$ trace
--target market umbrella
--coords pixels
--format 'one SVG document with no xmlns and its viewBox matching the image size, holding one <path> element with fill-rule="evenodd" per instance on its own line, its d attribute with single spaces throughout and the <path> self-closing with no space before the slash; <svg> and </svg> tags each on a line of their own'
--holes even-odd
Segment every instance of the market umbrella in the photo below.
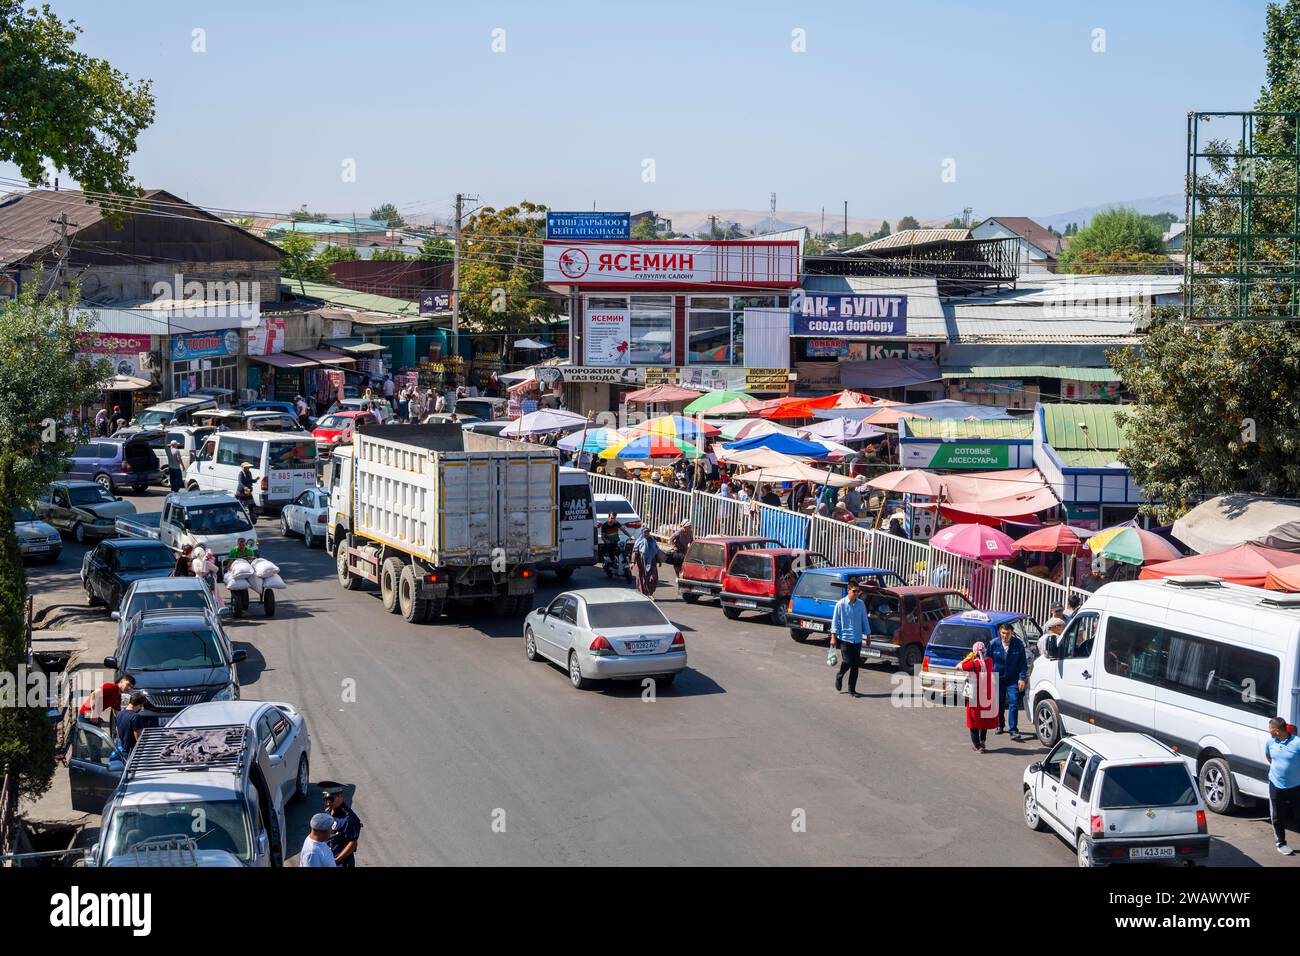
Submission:
<svg viewBox="0 0 1300 956">
<path fill-rule="evenodd" d="M 553 347 L 549 345 L 529 338 L 525 338 L 513 342 L 513 348 L 519 349 L 536 350 L 541 350 Z"/>
<path fill-rule="evenodd" d="M 788 459 L 783 463 L 779 462 L 734 476 L 734 480 L 756 483 L 758 482 L 787 481 L 793 482 L 804 481 L 817 486 L 829 486 L 839 488 L 855 486 L 861 482 L 859 478 L 841 475 L 821 469 L 795 459 Z"/>
<path fill-rule="evenodd" d="M 865 441 L 885 435 L 885 431 L 865 422 L 842 418 L 820 420 L 812 425 L 799 428 L 798 432 L 800 436 L 819 440 L 823 438 L 838 442 L 848 442 Z"/>
<path fill-rule="evenodd" d="M 679 438 L 693 442 L 697 442 L 702 438 L 719 434 L 719 428 L 702 420 L 675 414 L 657 417 L 627 429 L 629 437 L 645 434 L 653 434 Z"/>
<path fill-rule="evenodd" d="M 662 384 L 629 393 L 624 400 L 629 404 L 662 404 L 691 401 L 703 397 L 701 392 L 668 384 Z"/>
<path fill-rule="evenodd" d="M 736 441 L 757 435 L 772 434 L 784 434 L 799 437 L 794 429 L 780 424 L 762 419 L 750 418 L 724 422 L 719 427 L 719 436 L 726 441 Z"/>
<path fill-rule="evenodd" d="M 943 529 L 930 539 L 931 546 L 952 553 L 978 560 L 993 560 L 1010 558 L 1013 554 L 1013 540 L 1003 532 L 987 526 L 978 524 L 956 524 Z"/>
<path fill-rule="evenodd" d="M 745 392 L 729 390 L 718 390 L 705 393 L 688 404 L 684 410 L 687 414 L 698 414 L 713 409 L 719 405 L 740 399 L 753 400 L 752 396 Z"/>
<path fill-rule="evenodd" d="M 781 400 L 780 404 L 763 412 L 763 417 L 774 419 L 814 418 L 814 410 L 823 409 L 864 408 L 875 404 L 872 397 L 846 389 L 838 393 L 815 398 L 805 397 L 794 397 Z"/>
<path fill-rule="evenodd" d="M 867 482 L 870 486 L 881 490 L 907 494 L 915 494 L 931 496 L 938 496 L 944 493 L 945 486 L 943 480 L 935 473 L 912 469 L 905 469 L 876 476 Z"/>
<path fill-rule="evenodd" d="M 730 415 L 738 415 L 755 416 L 764 410 L 773 406 L 778 400 L 762 400 L 747 398 L 738 398 L 727 402 L 719 404 L 708 410 L 705 414 L 711 417 Z"/>
<path fill-rule="evenodd" d="M 628 438 L 623 432 L 612 428 L 600 427 L 587 430 L 579 430 L 566 435 L 557 442 L 557 447 L 565 451 L 598 454 L 610 446 L 625 442 Z"/>
<path fill-rule="evenodd" d="M 1265 577 L 1264 587 L 1271 590 L 1293 592 L 1300 592 L 1300 565 L 1293 565 L 1271 571 Z"/>
<path fill-rule="evenodd" d="M 545 409 L 525 414 L 502 429 L 500 434 L 509 437 L 516 437 L 528 434 L 538 434 L 561 431 L 571 431 L 583 428 L 590 424 L 585 415 L 558 409 Z"/>
<path fill-rule="evenodd" d="M 1086 542 L 1093 532 L 1063 524 L 1053 524 L 1041 528 L 1023 536 L 1015 541 L 1014 549 L 1018 551 L 1043 552 L 1052 552 L 1070 555 L 1079 555 L 1086 547 Z"/>
<path fill-rule="evenodd" d="M 659 435 L 640 435 L 629 439 L 622 443 L 611 445 L 599 453 L 599 457 L 607 459 L 642 459 L 675 458 L 683 457 L 691 460 L 703 457 L 703 453 L 696 445 L 681 439 Z"/>
<path fill-rule="evenodd" d="M 1129 564 L 1140 565 L 1175 560 L 1182 557 L 1179 551 L 1167 540 L 1151 532 L 1132 525 L 1121 525 L 1100 531 L 1091 537 L 1087 544 L 1088 550 L 1094 555 Z"/>
<path fill-rule="evenodd" d="M 788 455 L 810 458 L 825 459 L 832 451 L 824 444 L 788 435 L 778 434 L 768 434 L 753 436 L 723 445 L 725 451 L 739 451 L 757 448 L 767 448 Z"/>
<path fill-rule="evenodd" d="M 1233 583 L 1256 587 L 1265 586 L 1269 572 L 1300 565 L 1300 554 L 1248 543 L 1217 551 L 1145 566 L 1138 577 L 1145 580 L 1185 575 L 1208 575 Z"/>
</svg>

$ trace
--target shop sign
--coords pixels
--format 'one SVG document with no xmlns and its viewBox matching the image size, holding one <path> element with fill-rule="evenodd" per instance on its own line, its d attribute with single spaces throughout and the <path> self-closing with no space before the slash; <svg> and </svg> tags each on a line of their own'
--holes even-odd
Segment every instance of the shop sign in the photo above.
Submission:
<svg viewBox="0 0 1300 956">
<path fill-rule="evenodd" d="M 855 294 L 847 295 L 814 293 L 797 290 L 791 295 L 790 310 L 793 336 L 905 336 L 907 332 L 907 296 L 903 294 Z"/>
<path fill-rule="evenodd" d="M 227 357 L 237 355 L 239 348 L 239 332 L 233 328 L 214 332 L 186 335 L 176 335 L 172 336 L 171 353 L 171 361 L 183 361 L 202 358 Z"/>
<path fill-rule="evenodd" d="M 78 353 L 97 356 L 137 355 L 151 350 L 151 335 L 91 332 L 79 337 L 77 344 Z"/>
<path fill-rule="evenodd" d="M 451 292 L 441 292 L 425 291 L 420 294 L 419 301 L 419 315 L 425 315 L 451 311 Z"/>
<path fill-rule="evenodd" d="M 849 342 L 849 359 L 857 361 L 875 361 L 885 359 L 903 359 L 915 361 L 934 361 L 936 357 L 936 343 L 899 342 L 883 343 Z"/>
<path fill-rule="evenodd" d="M 947 442 L 925 443 L 903 442 L 900 446 L 903 466 L 909 468 L 925 468 L 959 470 L 1003 469 L 1011 467 L 1010 454 L 1011 448 L 1010 444 L 981 444 L 966 442 Z"/>
<path fill-rule="evenodd" d="M 248 354 L 262 356 L 280 353 L 284 351 L 284 340 L 285 320 L 284 316 L 265 316 L 260 324 L 248 332 L 247 341 L 247 348 Z"/>
<path fill-rule="evenodd" d="M 670 242 L 624 243 L 571 243 L 547 241 L 544 246 L 543 281 L 550 284 L 615 285 L 640 285 L 649 284 L 758 286 L 793 285 L 799 281 L 799 251 L 797 242 L 682 243 Z"/>
<path fill-rule="evenodd" d="M 680 380 L 680 369 L 676 367 L 663 367 L 647 366 L 644 371 L 644 383 L 647 388 L 659 385 L 678 385 Z"/>
<path fill-rule="evenodd" d="M 1062 379 L 1061 384 L 1062 401 L 1068 402 L 1089 401 L 1118 401 L 1122 385 L 1121 381 L 1110 381 L 1102 382 Z"/>
<path fill-rule="evenodd" d="M 630 212 L 575 212 L 547 211 L 546 238 L 551 239 L 582 240 L 611 239 L 626 239 L 630 237 Z"/>
<path fill-rule="evenodd" d="M 1020 380 L 979 379 L 963 379 L 959 390 L 968 394 L 991 394 L 1007 396 L 1011 396 L 1021 391 L 1024 383 Z"/>
<path fill-rule="evenodd" d="M 747 392 L 773 393 L 778 392 L 783 394 L 789 392 L 789 370 L 784 368 L 747 368 L 745 372 L 745 382 L 743 390 Z"/>
<path fill-rule="evenodd" d="M 549 388 L 561 383 L 570 384 L 597 383 L 627 385 L 642 385 L 644 370 L 640 367 L 630 367 L 548 366 L 536 369 L 539 380 Z"/>
<path fill-rule="evenodd" d="M 849 343 L 841 339 L 810 339 L 806 344 L 806 354 L 810 357 L 847 357 L 850 353 Z"/>
<path fill-rule="evenodd" d="M 628 309 L 587 309 L 586 316 L 584 342 L 585 364 L 590 365 L 627 365 L 629 361 L 630 315 Z"/>
</svg>

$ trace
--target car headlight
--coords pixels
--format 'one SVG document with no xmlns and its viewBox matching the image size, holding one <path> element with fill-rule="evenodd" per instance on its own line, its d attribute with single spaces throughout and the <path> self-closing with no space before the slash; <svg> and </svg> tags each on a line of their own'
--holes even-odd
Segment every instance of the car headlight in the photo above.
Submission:
<svg viewBox="0 0 1300 956">
<path fill-rule="evenodd" d="M 47 539 L 48 543 L 55 543 L 61 541 L 60 535 L 56 532 L 49 535 Z"/>
<path fill-rule="evenodd" d="M 238 699 L 238 688 L 236 684 L 230 683 L 224 688 L 216 693 L 211 700 L 215 701 L 225 701 Z"/>
</svg>

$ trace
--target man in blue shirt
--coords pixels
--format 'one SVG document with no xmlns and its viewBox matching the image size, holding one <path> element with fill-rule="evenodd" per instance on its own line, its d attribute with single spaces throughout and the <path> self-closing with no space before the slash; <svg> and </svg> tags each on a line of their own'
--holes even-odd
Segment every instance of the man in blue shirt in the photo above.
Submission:
<svg viewBox="0 0 1300 956">
<path fill-rule="evenodd" d="M 1021 694 L 1026 686 L 1027 676 L 1027 654 L 1023 641 L 1016 635 L 1012 623 L 1004 622 L 998 626 L 998 640 L 992 641 L 986 654 L 997 677 L 999 702 L 997 734 L 1003 734 L 1009 726 L 1011 738 L 1016 741 L 1022 740 L 1018 727 L 1018 716 Z"/>
<path fill-rule="evenodd" d="M 1284 718 L 1276 717 L 1269 721 L 1270 740 L 1265 744 L 1265 755 L 1269 765 L 1269 777 L 1270 814 L 1278 852 L 1289 856 L 1294 852 L 1286 842 L 1286 825 L 1289 819 L 1294 827 L 1300 819 L 1300 737 L 1294 734 Z"/>
<path fill-rule="evenodd" d="M 129 757 L 131 751 L 138 740 L 140 733 L 146 725 L 146 719 L 142 714 L 146 699 L 144 692 L 137 691 L 132 694 L 126 707 L 122 709 L 117 718 L 117 724 L 118 744 L 123 753 Z"/>
<path fill-rule="evenodd" d="M 849 695 L 857 698 L 856 684 L 859 670 L 861 649 L 864 637 L 869 631 L 869 627 L 865 604 L 860 598 L 860 588 L 856 582 L 849 582 L 846 591 L 846 596 L 837 602 L 832 616 L 830 645 L 840 649 L 840 666 L 835 679 L 835 689 L 841 693 L 844 674 L 848 673 Z"/>
</svg>

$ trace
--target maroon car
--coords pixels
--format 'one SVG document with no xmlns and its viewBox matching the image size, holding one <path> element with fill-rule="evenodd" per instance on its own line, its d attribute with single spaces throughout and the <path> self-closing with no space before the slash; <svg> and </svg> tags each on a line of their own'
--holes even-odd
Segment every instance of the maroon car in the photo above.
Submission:
<svg viewBox="0 0 1300 956">
<path fill-rule="evenodd" d="M 692 604 L 702 596 L 717 596 L 722 588 L 721 581 L 724 572 L 737 552 L 744 550 L 780 547 L 780 542 L 765 537 L 749 536 L 726 536 L 719 535 L 702 537 L 694 540 L 687 550 L 682 566 L 677 575 L 677 587 L 684 601 Z"/>
</svg>

